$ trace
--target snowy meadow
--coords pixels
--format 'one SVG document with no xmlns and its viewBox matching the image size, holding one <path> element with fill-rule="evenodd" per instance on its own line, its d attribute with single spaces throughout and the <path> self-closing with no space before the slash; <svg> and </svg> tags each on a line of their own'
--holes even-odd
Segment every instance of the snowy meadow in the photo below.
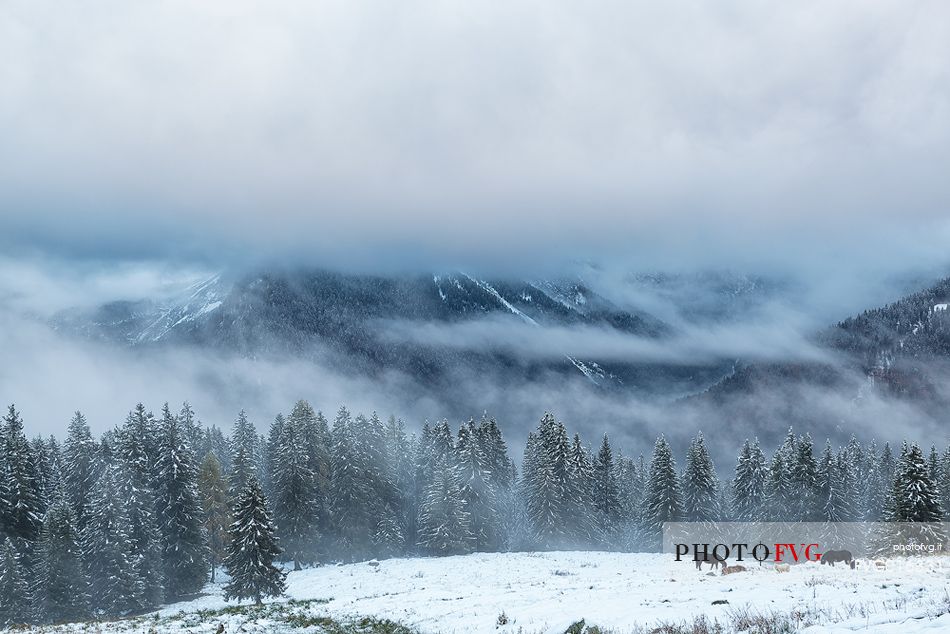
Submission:
<svg viewBox="0 0 950 634">
<path fill-rule="evenodd" d="M 270 600 L 259 608 L 224 602 L 221 582 L 208 585 L 200 599 L 169 605 L 153 614 L 122 621 L 53 627 L 51 631 L 147 632 L 156 631 L 188 632 L 339 631 L 402 631 L 396 624 L 418 633 L 465 633 L 630 632 L 841 632 L 860 631 L 898 633 L 949 631 L 948 592 L 950 585 L 950 557 L 888 560 L 884 569 L 862 559 L 855 570 L 809 563 L 793 566 L 788 573 L 777 573 L 773 566 L 748 566 L 748 571 L 724 576 L 662 554 L 590 552 L 476 554 L 437 558 L 404 558 L 325 566 L 288 573 L 286 597 Z"/>
</svg>

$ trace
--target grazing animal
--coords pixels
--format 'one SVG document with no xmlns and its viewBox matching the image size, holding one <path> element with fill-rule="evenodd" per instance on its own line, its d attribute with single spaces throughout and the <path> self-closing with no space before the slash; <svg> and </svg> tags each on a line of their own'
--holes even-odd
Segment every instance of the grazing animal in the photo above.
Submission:
<svg viewBox="0 0 950 634">
<path fill-rule="evenodd" d="M 886 569 L 886 562 L 882 560 L 876 560 L 875 559 L 874 564 L 877 569 Z"/>
<path fill-rule="evenodd" d="M 744 572 L 747 570 L 744 566 L 738 565 L 733 566 L 723 566 L 721 574 L 724 575 Z"/>
<path fill-rule="evenodd" d="M 697 553 L 695 559 L 696 569 L 701 571 L 701 565 L 704 563 L 709 563 L 712 569 L 718 568 L 719 566 L 726 567 L 726 559 L 717 557 L 711 553 L 701 555 Z"/>
<path fill-rule="evenodd" d="M 820 561 L 822 565 L 827 564 L 833 567 L 835 563 L 842 562 L 847 563 L 852 570 L 855 568 L 855 562 L 851 552 L 847 550 L 829 550 L 822 554 Z"/>
<path fill-rule="evenodd" d="M 790 564 L 786 563 L 775 563 L 774 567 L 777 573 L 788 573 L 790 570 Z"/>
</svg>

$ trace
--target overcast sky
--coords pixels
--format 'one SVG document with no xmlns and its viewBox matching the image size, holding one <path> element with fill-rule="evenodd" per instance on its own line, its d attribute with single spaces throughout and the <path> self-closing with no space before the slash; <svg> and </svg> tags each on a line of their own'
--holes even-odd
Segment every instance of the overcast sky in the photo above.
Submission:
<svg viewBox="0 0 950 634">
<path fill-rule="evenodd" d="M 518 350 L 532 359 L 564 346 L 580 355 L 639 355 L 671 363 L 709 357 L 821 359 L 807 341 L 816 328 L 897 296 L 950 269 L 950 8 L 946 0 L 740 1 L 532 0 L 258 1 L 0 0 L 0 349 L 17 361 L 0 367 L 0 403 L 17 402 L 34 431 L 61 431 L 74 408 L 82 408 L 98 432 L 118 422 L 134 403 L 191 400 L 207 421 L 225 425 L 245 406 L 260 426 L 301 395 L 332 411 L 338 404 L 404 414 L 416 423 L 445 411 L 444 394 L 416 396 L 410 376 L 370 384 L 310 364 L 216 357 L 183 349 L 141 354 L 69 338 L 45 321 L 59 310 L 117 299 L 160 298 L 211 272 L 273 263 L 382 271 L 463 268 L 522 278 L 550 271 L 583 270 L 586 282 L 614 299 L 633 293 L 629 271 L 716 268 L 795 280 L 780 300 L 738 322 L 702 329 L 685 322 L 664 346 L 611 332 L 530 328 L 486 321 L 456 325 L 383 323 L 384 336 Z M 669 421 L 640 403 L 588 398 L 579 383 L 500 385 L 474 380 L 467 386 L 508 416 L 516 438 L 548 403 L 573 422 L 617 420 L 628 435 L 631 411 L 663 429 Z M 893 429 L 919 428 L 921 416 L 887 401 L 877 418 Z M 827 400 L 835 421 L 851 410 L 851 396 L 817 394 L 802 400 Z"/>
<path fill-rule="evenodd" d="M 241 260 L 278 257 L 352 267 L 478 265 L 521 268 L 596 256 L 623 258 L 654 268 L 688 265 L 811 267 L 819 271 L 842 262 L 858 271 L 943 262 L 950 233 L 950 5 L 943 1 L 668 2 L 513 0 L 477 2 L 246 1 L 166 2 L 4 0 L 0 6 L 0 249 L 35 250 L 63 257 Z"/>
</svg>

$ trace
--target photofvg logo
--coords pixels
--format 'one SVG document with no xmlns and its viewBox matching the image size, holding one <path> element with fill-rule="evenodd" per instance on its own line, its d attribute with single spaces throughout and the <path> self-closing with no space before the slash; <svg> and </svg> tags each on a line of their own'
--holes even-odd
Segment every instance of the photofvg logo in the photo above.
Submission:
<svg viewBox="0 0 950 634">
<path fill-rule="evenodd" d="M 678 543 L 674 545 L 676 561 L 690 560 L 699 564 L 704 563 L 717 564 L 728 561 L 743 562 L 751 560 L 761 563 L 768 562 L 783 563 L 787 562 L 820 561 L 822 556 L 821 549 L 818 543 L 783 543 L 765 544 L 760 542 L 755 544 L 743 543 L 734 543 L 730 544 L 720 543 L 713 544 L 707 543 Z"/>
<path fill-rule="evenodd" d="M 817 562 L 833 566 L 838 562 L 855 569 L 858 559 L 868 559 L 879 565 L 882 559 L 889 559 L 937 555 L 947 552 L 950 538 L 950 523 L 874 523 L 724 522 L 664 523 L 663 530 L 663 552 L 672 554 L 671 563 L 694 562 L 699 569 L 705 562 L 714 568 L 743 562 L 772 563 L 784 570 L 789 565 Z"/>
<path fill-rule="evenodd" d="M 943 552 L 943 544 L 937 543 L 901 543 L 892 545 L 892 553 L 903 555 L 910 554 L 938 554 Z"/>
</svg>

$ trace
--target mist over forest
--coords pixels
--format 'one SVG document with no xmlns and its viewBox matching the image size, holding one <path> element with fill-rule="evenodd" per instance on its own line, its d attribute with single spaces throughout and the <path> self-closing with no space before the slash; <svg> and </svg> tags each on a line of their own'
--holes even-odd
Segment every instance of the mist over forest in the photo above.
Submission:
<svg viewBox="0 0 950 634">
<path fill-rule="evenodd" d="M 412 430 L 445 419 L 457 423 L 488 414 L 517 439 L 533 427 L 541 415 L 550 411 L 587 435 L 608 433 L 631 452 L 646 452 L 660 432 L 680 451 L 701 430 L 715 455 L 726 457 L 744 437 L 777 443 L 789 426 L 841 443 L 851 435 L 894 442 L 904 435 L 941 440 L 947 367 L 943 341 L 944 313 L 933 311 L 946 294 L 937 270 L 909 270 L 829 300 L 836 282 L 773 272 L 760 275 L 721 270 L 638 273 L 590 263 L 577 264 L 550 278 L 481 277 L 467 272 L 372 274 L 287 266 L 219 272 L 151 263 L 68 265 L 38 258 L 3 261 L 2 346 L 18 363 L 0 371 L 0 395 L 25 411 L 33 433 L 56 432 L 77 408 L 85 413 L 93 430 L 104 431 L 122 420 L 131 403 L 191 402 L 205 422 L 225 427 L 242 408 L 262 430 L 289 403 L 304 397 L 326 412 L 340 407 L 398 415 Z M 904 306 L 873 319 L 873 328 L 841 325 L 904 297 Z M 903 311 L 926 328 L 908 333 Z M 918 347 L 913 355 L 899 355 L 913 340 Z"/>
</svg>

